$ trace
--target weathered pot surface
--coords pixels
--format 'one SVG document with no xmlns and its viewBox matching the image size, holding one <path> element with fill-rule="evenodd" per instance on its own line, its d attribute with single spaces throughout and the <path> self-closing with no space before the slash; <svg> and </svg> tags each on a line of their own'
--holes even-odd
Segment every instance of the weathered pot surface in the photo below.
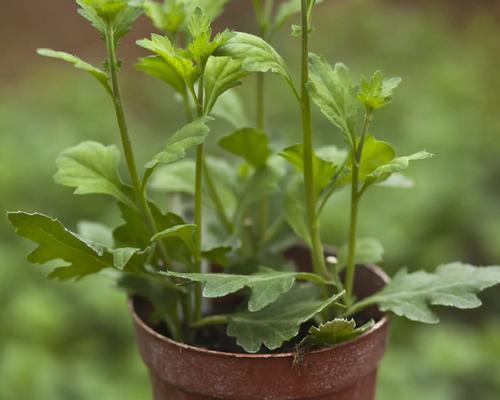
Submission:
<svg viewBox="0 0 500 400">
<path fill-rule="evenodd" d="M 255 400 L 315 399 L 320 400 L 375 400 L 377 370 L 386 348 L 388 333 L 388 318 L 375 309 L 369 310 L 365 317 L 374 318 L 378 321 L 370 331 L 355 339 L 332 347 L 316 350 L 307 354 L 299 366 L 293 366 L 294 353 L 260 354 L 227 353 L 204 349 L 176 342 L 158 333 L 145 322 L 147 305 L 138 298 L 130 300 L 130 310 L 133 316 L 140 353 L 150 372 L 155 400 L 206 400 L 210 399 Z M 355 291 L 359 297 L 365 297 L 380 289 L 387 283 L 388 279 L 384 272 L 375 266 L 358 267 Z"/>
</svg>

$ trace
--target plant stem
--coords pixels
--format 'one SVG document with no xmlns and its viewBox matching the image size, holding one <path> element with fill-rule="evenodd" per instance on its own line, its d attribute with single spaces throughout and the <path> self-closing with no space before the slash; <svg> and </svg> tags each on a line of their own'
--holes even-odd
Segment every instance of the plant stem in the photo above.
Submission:
<svg viewBox="0 0 500 400">
<path fill-rule="evenodd" d="M 131 179 L 134 193 L 136 199 L 136 203 L 142 211 L 149 230 L 152 235 L 156 234 L 158 230 L 153 216 L 149 206 L 147 198 L 140 179 L 132 147 L 130 136 L 128 132 L 128 127 L 125 116 L 118 78 L 117 67 L 117 58 L 113 27 L 108 27 L 106 38 L 106 43 L 108 59 L 108 65 L 112 86 L 112 97 L 122 142 L 128 171 Z M 163 244 L 160 241 L 158 244 L 165 266 L 168 261 L 168 254 Z"/>
<path fill-rule="evenodd" d="M 372 114 L 371 110 L 367 110 L 365 117 L 360 140 L 357 146 L 354 141 L 354 147 L 351 149 L 353 161 L 352 170 L 351 193 L 351 209 L 349 233 L 348 246 L 348 252 L 345 283 L 344 285 L 346 292 L 345 301 L 348 306 L 352 305 L 353 301 L 353 291 L 355 272 L 356 240 L 357 238 L 357 227 L 359 203 L 361 196 L 359 189 L 359 171 L 365 139 L 369 125 L 372 119 Z"/>
<path fill-rule="evenodd" d="M 309 35 L 308 4 L 308 0 L 301 0 L 302 16 L 302 49 L 301 72 L 301 111 L 302 115 L 303 149 L 304 179 L 307 216 L 311 240 L 311 249 L 314 272 L 329 279 L 329 273 L 326 266 L 323 247 L 320 236 L 319 221 L 316 210 L 317 196 L 314 183 L 313 148 L 311 106 L 310 97 L 307 88 L 307 83 L 309 79 L 309 68 L 308 64 L 309 46 Z"/>
<path fill-rule="evenodd" d="M 228 234 L 233 234 L 234 228 L 225 211 L 224 206 L 220 197 L 217 191 L 216 186 L 214 182 L 206 161 L 205 160 L 204 171 L 204 175 L 206 180 L 207 188 L 209 194 L 214 204 L 217 213 Z"/>
<path fill-rule="evenodd" d="M 195 322 L 192 326 L 194 328 L 200 328 L 208 326 L 216 325 L 220 325 L 227 324 L 228 322 L 228 316 L 224 315 L 213 315 L 206 317 L 202 318 Z"/>
</svg>

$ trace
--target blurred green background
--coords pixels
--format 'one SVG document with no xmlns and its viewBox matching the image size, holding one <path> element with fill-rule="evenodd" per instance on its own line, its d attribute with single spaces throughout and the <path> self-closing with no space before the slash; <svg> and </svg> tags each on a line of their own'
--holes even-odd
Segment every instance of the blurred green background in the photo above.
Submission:
<svg viewBox="0 0 500 400">
<path fill-rule="evenodd" d="M 500 28 L 500 10 L 496 1 L 325 1 L 316 15 L 313 50 L 350 66 L 356 76 L 382 68 L 387 75 L 402 75 L 404 83 L 392 106 L 381 113 L 373 129 L 379 137 L 393 141 L 401 154 L 425 149 L 437 155 L 433 160 L 415 164 L 409 173 L 417 185 L 411 190 L 374 189 L 363 202 L 361 235 L 379 237 L 387 250 L 383 266 L 391 273 L 400 267 L 433 268 L 441 262 L 460 260 L 484 265 L 500 263 Z M 1 52 L 0 75 L 0 210 L 40 211 L 59 218 L 72 228 L 81 220 L 99 220 L 115 225 L 118 217 L 112 203 L 100 197 L 72 197 L 70 191 L 53 184 L 54 160 L 60 151 L 85 139 L 117 144 L 118 138 L 111 106 L 102 90 L 91 79 L 66 66 L 33 57 L 35 47 L 46 46 L 76 52 L 94 61 L 103 57 L 97 35 L 78 18 L 72 1 L 3 0 L 0 15 Z M 24 259 L 31 246 L 15 236 L 4 218 L 0 223 L 0 399 L 73 400 L 85 399 L 150 399 L 148 376 L 137 354 L 124 298 L 105 277 L 91 278 L 76 284 L 62 284 L 45 280 L 44 268 L 30 266 Z M 459 400 L 466 399 L 497 400 L 500 395 L 500 291 L 493 289 L 482 296 L 486 304 L 482 309 L 460 312 L 441 310 L 442 322 L 439 326 L 425 326 L 394 320 L 390 349 L 380 371 L 379 400 Z M 150 32 L 145 18 L 124 43 L 123 53 L 126 64 L 122 81 L 134 140 L 142 162 L 182 123 L 181 114 L 169 90 L 129 67 L 140 51 L 132 42 Z M 280 79 L 269 78 L 268 131 L 279 146 L 299 140 L 298 112 Z M 323 223 L 325 238 L 334 245 L 346 242 L 347 192 L 338 194 L 330 204 Z M 248 1 L 234 0 L 222 24 L 245 30 L 254 31 Z M 298 42 L 285 31 L 274 42 L 289 62 L 296 66 Z M 340 143 L 339 136 L 320 115 L 316 114 L 317 143 Z M 253 86 L 250 80 L 241 92 L 247 100 L 249 115 L 253 116 Z M 230 130 L 221 124 L 210 141 Z"/>
</svg>

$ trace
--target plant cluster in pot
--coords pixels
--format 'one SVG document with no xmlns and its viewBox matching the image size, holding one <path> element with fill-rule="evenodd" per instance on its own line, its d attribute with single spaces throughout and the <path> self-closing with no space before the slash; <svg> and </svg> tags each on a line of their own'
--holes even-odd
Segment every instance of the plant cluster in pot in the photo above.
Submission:
<svg viewBox="0 0 500 400">
<path fill-rule="evenodd" d="M 308 51 L 316 0 L 288 0 L 273 8 L 271 0 L 252 0 L 260 35 L 225 30 L 214 35 L 210 26 L 228 0 L 174 0 L 170 1 L 78 0 L 79 13 L 99 31 L 108 52 L 102 69 L 69 54 L 41 48 L 40 55 L 61 59 L 91 74 L 104 88 L 115 111 L 129 179 L 119 176 L 121 154 L 118 146 L 86 141 L 64 151 L 57 160 L 56 182 L 75 189 L 75 195 L 106 194 L 116 201 L 124 223 L 113 230 L 114 245 L 100 243 L 91 231 L 72 233 L 57 220 L 38 213 L 11 212 L 7 216 L 19 235 L 39 244 L 27 259 L 36 264 L 62 260 L 48 277 L 68 281 L 107 271 L 129 295 L 141 355 L 150 370 L 155 399 L 303 399 L 374 400 L 377 368 L 386 347 L 389 312 L 420 322 L 435 323 L 439 320 L 429 307 L 435 305 L 471 308 L 481 305 L 477 292 L 500 283 L 500 266 L 478 267 L 457 262 L 439 266 L 434 273 L 401 271 L 391 280 L 372 263 L 381 261 L 382 246 L 373 239 L 357 239 L 358 204 L 368 189 L 408 182 L 401 174 L 414 161 L 432 157 L 425 151 L 398 157 L 390 144 L 375 137 L 370 128 L 375 114 L 389 103 L 401 79 L 387 79 L 378 71 L 354 85 L 348 68 L 342 64 L 330 65 L 324 58 Z M 143 12 L 162 33 L 137 42 L 152 54 L 138 60 L 137 69 L 166 83 L 173 91 L 187 119 L 186 125 L 168 137 L 163 147 L 143 168 L 138 168 L 130 138 L 119 83 L 120 62 L 117 57 L 119 42 Z M 279 74 L 296 102 L 301 119 L 301 142 L 276 151 L 264 129 L 265 73 Z M 349 238 L 336 254 L 325 250 L 320 234 L 321 213 L 331 196 L 346 186 L 351 192 Z M 284 60 L 269 43 L 275 33 L 293 14 L 300 13 L 301 26 L 292 25 L 292 35 L 300 42 L 301 78 L 297 84 Z M 345 150 L 330 146 L 314 149 L 311 107 L 315 103 L 345 141 Z M 226 160 L 204 154 L 213 118 L 234 126 L 234 131 L 217 142 L 239 164 L 236 168 Z M 256 86 L 256 126 L 250 125 L 235 87 L 252 75 Z M 157 205 L 153 199 L 163 199 L 166 192 L 170 202 Z"/>
</svg>

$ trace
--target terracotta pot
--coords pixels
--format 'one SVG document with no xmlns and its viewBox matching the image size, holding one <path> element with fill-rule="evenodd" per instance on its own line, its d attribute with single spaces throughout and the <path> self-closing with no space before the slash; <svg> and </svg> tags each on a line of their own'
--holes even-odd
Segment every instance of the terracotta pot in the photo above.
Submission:
<svg viewBox="0 0 500 400">
<path fill-rule="evenodd" d="M 374 318 L 378 321 L 370 331 L 355 339 L 333 347 L 317 350 L 307 354 L 300 366 L 293 366 L 294 353 L 262 354 L 255 355 L 219 352 L 178 343 L 158 333 L 145 322 L 148 305 L 139 299 L 130 299 L 130 309 L 133 316 L 140 353 L 150 372 L 155 400 L 198 400 L 219 399 L 242 400 L 283 400 L 287 399 L 332 400 L 374 400 L 378 366 L 385 352 L 388 335 L 388 319 L 376 309 L 369 310 L 363 317 Z M 358 297 L 365 297 L 378 290 L 386 284 L 388 279 L 384 272 L 374 266 L 358 267 L 355 289 Z"/>
</svg>

